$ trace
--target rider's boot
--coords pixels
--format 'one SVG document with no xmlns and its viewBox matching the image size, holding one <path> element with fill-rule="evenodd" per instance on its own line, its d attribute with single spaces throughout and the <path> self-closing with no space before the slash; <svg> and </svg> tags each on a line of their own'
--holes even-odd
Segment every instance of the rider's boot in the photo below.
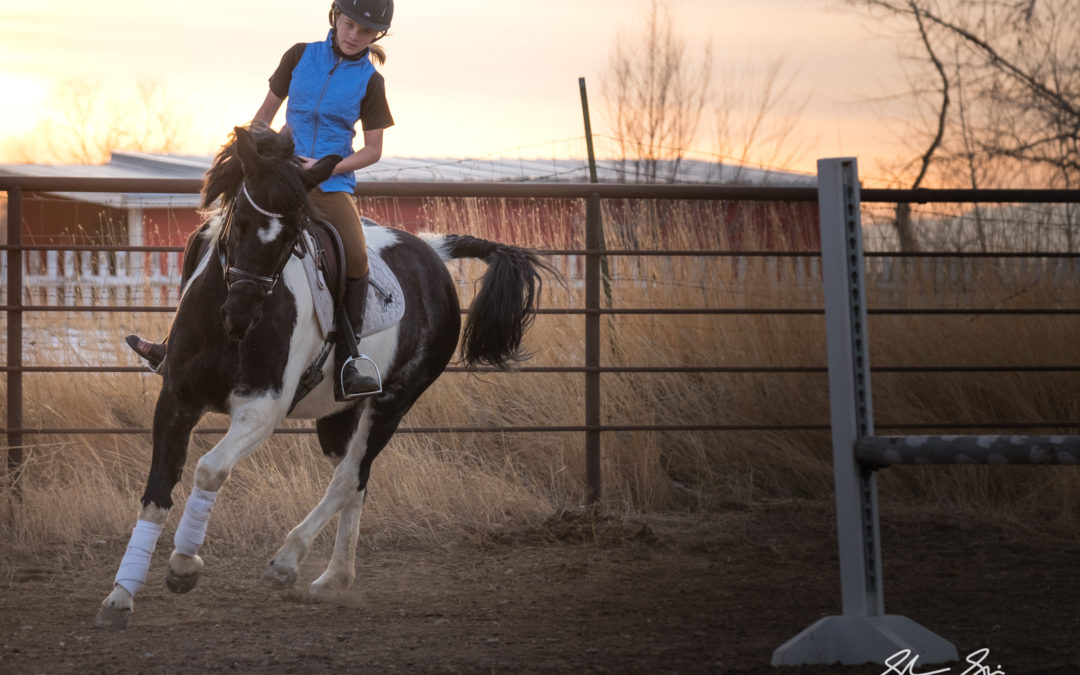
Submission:
<svg viewBox="0 0 1080 675">
<path fill-rule="evenodd" d="M 167 344 L 164 342 L 160 343 L 156 343 L 146 340 L 135 334 L 130 334 L 125 339 L 126 343 L 141 357 L 146 360 L 151 371 L 157 372 L 165 358 L 167 354 Z"/>
<path fill-rule="evenodd" d="M 199 228 L 190 234 L 186 242 L 185 247 L 180 288 L 182 292 L 188 282 L 194 274 L 201 256 L 199 255 L 201 246 L 205 245 L 205 238 L 202 234 L 207 231 L 210 225 L 209 220 Z M 139 356 L 147 361 L 149 368 L 152 372 L 159 372 L 160 367 L 167 354 L 167 342 L 155 343 L 134 334 L 126 336 L 125 341 Z"/>
<path fill-rule="evenodd" d="M 354 399 L 378 393 L 382 390 L 381 377 L 377 368 L 370 358 L 362 354 L 355 358 L 351 356 L 346 331 L 351 330 L 358 344 L 360 340 L 368 292 L 368 275 L 363 277 L 346 279 L 344 310 L 348 325 L 339 325 L 335 340 L 335 370 L 338 375 L 335 382 L 335 399 L 341 401 Z"/>
</svg>

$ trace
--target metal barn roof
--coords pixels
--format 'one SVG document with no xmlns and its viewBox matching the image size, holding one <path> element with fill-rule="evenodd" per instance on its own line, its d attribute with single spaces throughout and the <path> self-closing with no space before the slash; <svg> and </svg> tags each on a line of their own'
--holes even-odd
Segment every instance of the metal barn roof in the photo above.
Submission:
<svg viewBox="0 0 1080 675">
<path fill-rule="evenodd" d="M 588 182 L 589 166 L 585 159 L 457 159 L 384 157 L 376 164 L 355 174 L 358 181 L 513 182 Z M 75 177 L 147 178 L 182 178 L 201 179 L 211 165 L 212 156 L 171 155 L 129 152 L 113 152 L 108 163 L 101 165 L 72 164 L 58 165 L 23 164 L 0 164 L 0 175 Z M 665 161 L 657 163 L 655 175 L 675 178 L 669 182 L 687 184 L 726 184 L 813 187 L 817 176 L 686 159 L 678 162 Z M 200 197 L 196 194 L 138 193 L 65 193 L 50 193 L 65 198 L 120 208 L 196 208 Z M 597 173 L 599 182 L 639 182 L 639 166 L 633 161 L 597 160 Z"/>
<path fill-rule="evenodd" d="M 513 159 L 509 158 L 467 159 L 383 158 L 379 163 L 358 173 L 357 179 L 363 181 L 479 181 L 502 182 L 587 182 L 589 178 L 588 162 L 583 159 Z M 727 184 L 793 186 L 815 186 L 817 176 L 684 159 L 678 162 L 664 161 L 657 163 L 656 175 L 666 178 L 674 176 L 670 182 L 682 184 Z M 604 183 L 621 182 L 637 183 L 643 170 L 635 161 L 597 160 L 597 178 Z"/>
<path fill-rule="evenodd" d="M 101 165 L 75 164 L 53 165 L 31 164 L 0 164 L 0 175 L 10 175 L 44 177 L 112 178 L 184 178 L 201 179 L 210 166 L 211 158 L 198 156 L 168 155 L 157 155 L 138 153 L 113 152 L 108 163 Z M 201 197 L 197 194 L 145 193 L 95 193 L 55 192 L 50 194 L 69 199 L 118 208 L 166 208 L 170 207 L 193 208 L 198 206 Z"/>
</svg>

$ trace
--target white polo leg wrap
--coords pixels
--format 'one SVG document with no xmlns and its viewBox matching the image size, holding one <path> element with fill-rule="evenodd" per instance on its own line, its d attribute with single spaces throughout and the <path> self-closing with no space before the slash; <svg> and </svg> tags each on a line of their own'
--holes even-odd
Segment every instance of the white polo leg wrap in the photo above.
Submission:
<svg viewBox="0 0 1080 675">
<path fill-rule="evenodd" d="M 204 490 L 194 486 L 186 504 L 185 509 L 175 534 L 174 541 L 175 552 L 189 556 L 195 556 L 199 548 L 203 543 L 211 510 L 216 499 L 217 493 Z"/>
<path fill-rule="evenodd" d="M 114 582 L 134 596 L 145 581 L 149 567 L 151 556 L 155 548 L 157 540 L 162 530 L 162 525 L 139 519 L 136 524 L 121 562 Z"/>
</svg>

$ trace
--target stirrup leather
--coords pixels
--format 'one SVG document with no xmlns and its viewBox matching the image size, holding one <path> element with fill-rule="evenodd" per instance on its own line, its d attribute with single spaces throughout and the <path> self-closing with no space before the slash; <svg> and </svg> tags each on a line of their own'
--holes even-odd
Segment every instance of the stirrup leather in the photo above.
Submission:
<svg viewBox="0 0 1080 675">
<path fill-rule="evenodd" d="M 368 356 L 364 354 L 360 354 L 354 357 L 350 355 L 343 363 L 338 375 L 338 381 L 341 386 L 342 392 L 342 396 L 344 400 L 352 400 L 382 393 L 383 387 L 381 373 L 376 363 Z M 375 378 L 378 384 L 378 388 L 372 391 L 353 394 L 349 394 L 344 391 L 344 375 L 348 367 L 352 366 L 354 362 L 360 360 L 367 361 L 374 368 L 375 374 Z"/>
</svg>

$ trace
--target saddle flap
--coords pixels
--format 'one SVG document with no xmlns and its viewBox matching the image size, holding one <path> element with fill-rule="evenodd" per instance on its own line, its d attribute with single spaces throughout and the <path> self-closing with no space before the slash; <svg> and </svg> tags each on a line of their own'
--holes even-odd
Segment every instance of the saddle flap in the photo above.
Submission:
<svg viewBox="0 0 1080 675">
<path fill-rule="evenodd" d="M 312 236 L 315 245 L 312 249 L 314 261 L 322 273 L 329 288 L 335 303 L 340 302 L 344 294 L 345 270 L 345 260 L 343 244 L 336 230 L 327 222 L 320 220 L 313 220 L 304 231 Z"/>
<path fill-rule="evenodd" d="M 311 292 L 315 312 L 324 338 L 334 330 L 334 310 L 336 302 L 340 295 L 340 290 L 335 291 L 338 285 L 332 274 L 327 273 L 331 268 L 326 265 L 326 248 L 319 245 L 310 231 L 305 229 L 301 234 L 305 248 L 311 254 L 303 256 L 301 260 Z"/>
</svg>

